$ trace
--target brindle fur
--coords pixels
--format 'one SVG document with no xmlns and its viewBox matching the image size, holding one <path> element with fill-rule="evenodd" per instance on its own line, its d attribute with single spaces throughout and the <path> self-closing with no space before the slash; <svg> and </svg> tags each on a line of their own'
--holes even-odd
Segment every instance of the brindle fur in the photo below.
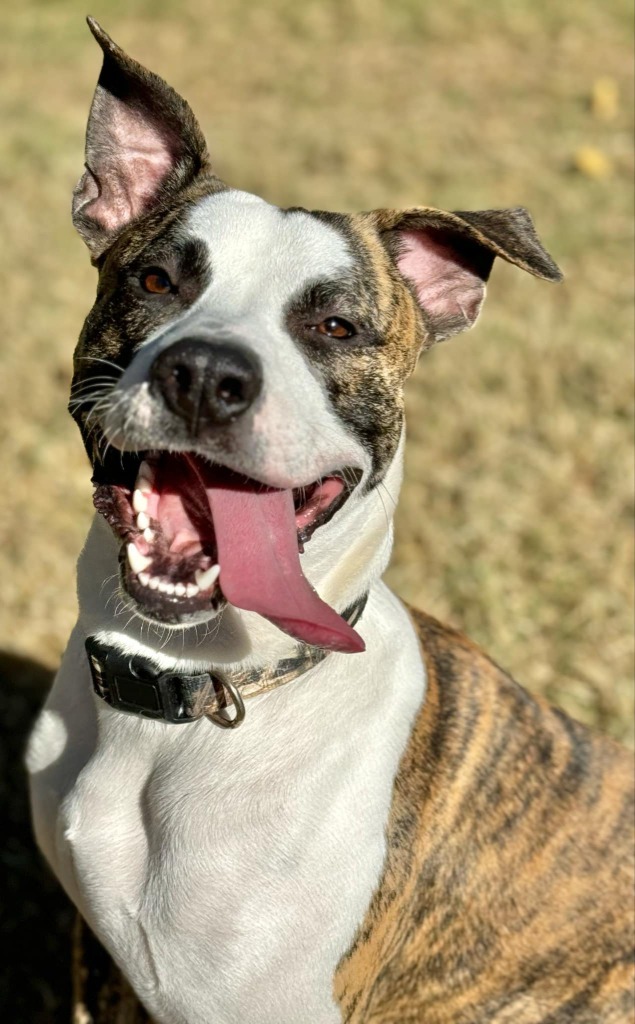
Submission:
<svg viewBox="0 0 635 1024">
<path fill-rule="evenodd" d="M 633 977 L 633 765 L 631 756 L 608 739 L 596 736 L 555 708 L 527 693 L 465 637 L 422 613 L 412 611 L 428 675 L 426 698 L 398 772 L 387 834 L 388 849 L 383 878 L 353 945 L 340 964 L 334 986 L 346 1024 L 618 1024 L 632 1024 L 634 1008 Z"/>
<path fill-rule="evenodd" d="M 424 614 L 412 611 L 427 672 L 427 693 L 396 777 L 387 833 L 387 853 L 381 882 L 351 947 L 341 961 L 334 981 L 344 1024 L 632 1024 L 635 1007 L 633 961 L 635 930 L 633 910 L 633 762 L 630 754 L 524 690 L 463 635 Z M 77 945 L 76 963 L 100 981 L 81 990 L 86 1024 L 148 1024 L 143 1010 L 130 1017 L 131 991 L 93 938 Z"/>
</svg>

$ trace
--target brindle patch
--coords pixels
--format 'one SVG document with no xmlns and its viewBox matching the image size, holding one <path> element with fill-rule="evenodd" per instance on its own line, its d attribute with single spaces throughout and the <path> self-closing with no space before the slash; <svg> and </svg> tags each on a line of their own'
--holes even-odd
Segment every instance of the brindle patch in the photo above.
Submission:
<svg viewBox="0 0 635 1024">
<path fill-rule="evenodd" d="M 409 287 L 397 270 L 372 221 L 367 215 L 347 215 L 313 210 L 312 215 L 339 231 L 345 238 L 354 259 L 352 268 L 343 280 L 314 283 L 293 299 L 286 312 L 286 322 L 291 334 L 298 340 L 325 387 L 332 405 L 338 416 L 358 438 L 372 457 L 373 472 L 367 486 L 371 487 L 381 480 L 394 456 L 401 434 L 403 419 L 403 384 L 413 370 L 425 338 L 425 326 L 422 315 Z M 347 341 L 322 340 L 305 328 L 328 315 L 342 316 L 358 327 L 358 335 Z"/>
<path fill-rule="evenodd" d="M 334 986 L 345 1024 L 422 1024 L 631 1024 L 634 1009 L 633 828 L 633 769 L 631 756 L 607 739 L 593 735 L 562 713 L 526 693 L 466 638 L 422 613 L 413 612 L 428 676 L 427 695 L 396 778 L 383 877 L 354 943 L 339 965 Z"/>
<path fill-rule="evenodd" d="M 226 186 L 212 175 L 203 175 L 184 190 L 169 210 L 161 209 L 128 227 L 98 262 L 99 276 L 96 300 L 84 324 L 74 357 L 73 395 L 89 392 L 91 378 L 112 374 L 114 383 L 119 378 L 116 369 L 106 366 L 105 360 L 123 369 L 128 366 L 140 344 L 154 331 L 181 317 L 208 285 L 212 272 L 209 254 L 203 243 L 184 237 L 183 224 L 194 205 L 204 197 L 225 190 Z M 155 266 L 165 269 L 179 290 L 169 296 L 147 295 L 139 285 L 139 271 Z M 76 408 L 73 414 L 80 429 L 89 456 L 94 465 L 100 460 L 99 442 L 90 413 L 92 402 Z"/>
<path fill-rule="evenodd" d="M 379 482 L 394 455 L 400 437 L 403 418 L 403 384 L 414 369 L 420 351 L 433 345 L 435 337 L 445 337 L 465 327 L 463 320 L 434 322 L 416 299 L 414 287 L 404 279 L 397 267 L 403 231 L 422 231 L 452 249 L 458 261 L 486 282 L 496 255 L 545 280 L 556 281 L 563 275 L 540 243 L 529 214 L 522 208 L 453 213 L 422 206 L 408 210 L 379 210 L 352 216 L 313 210 L 312 215 L 339 231 L 345 238 L 355 261 L 344 281 L 316 283 L 291 302 L 286 318 L 290 331 L 301 342 L 313 366 L 317 368 L 336 412 L 371 454 L 374 468 L 368 487 Z M 360 327 L 357 337 L 341 343 L 316 343 L 315 335 L 306 330 L 306 325 L 326 315 L 340 315 Z"/>
</svg>

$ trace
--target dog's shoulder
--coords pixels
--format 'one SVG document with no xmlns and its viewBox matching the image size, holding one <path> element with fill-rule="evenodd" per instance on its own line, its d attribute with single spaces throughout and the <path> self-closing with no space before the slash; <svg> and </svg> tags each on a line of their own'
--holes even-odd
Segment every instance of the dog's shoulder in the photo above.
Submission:
<svg viewBox="0 0 635 1024">
<path fill-rule="evenodd" d="M 497 805 L 506 793 L 511 797 L 535 787 L 543 797 L 549 796 L 553 813 L 568 813 L 588 819 L 617 799 L 633 801 L 634 781 L 633 754 L 608 737 L 591 730 L 539 696 L 531 694 L 463 633 L 416 609 L 408 608 L 418 636 L 427 677 L 427 697 L 412 737 L 411 747 L 414 764 L 418 747 L 435 760 L 434 771 L 453 773 L 459 762 L 465 779 L 473 773 L 474 784 L 498 778 L 502 786 Z"/>
<path fill-rule="evenodd" d="M 419 639 L 427 676 L 426 699 L 416 721 L 395 782 L 383 879 L 352 947 L 340 965 L 335 987 L 347 1022 L 385 1019 L 432 1024 L 464 1024 L 589 1021 L 630 1022 L 633 1010 L 633 765 L 631 755 L 607 738 L 597 736 L 562 712 L 528 693 L 463 634 L 420 612 L 409 609 Z"/>
</svg>

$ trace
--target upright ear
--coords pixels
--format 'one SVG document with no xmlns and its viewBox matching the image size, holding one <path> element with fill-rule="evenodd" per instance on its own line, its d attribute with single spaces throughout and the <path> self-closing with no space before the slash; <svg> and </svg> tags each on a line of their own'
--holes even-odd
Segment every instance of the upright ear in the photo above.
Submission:
<svg viewBox="0 0 635 1024">
<path fill-rule="evenodd" d="M 401 274 L 411 283 L 423 313 L 431 342 L 440 341 L 473 326 L 479 314 L 485 294 L 485 288 L 494 260 L 498 256 L 532 274 L 549 281 L 560 281 L 563 275 L 539 241 L 530 214 L 523 208 L 450 213 L 425 206 L 404 211 L 388 210 L 374 211 L 371 215 Z"/>
<path fill-rule="evenodd" d="M 89 115 L 86 138 L 85 171 L 74 191 L 72 211 L 74 224 L 86 242 L 94 261 L 106 250 L 125 227 L 186 185 L 202 170 L 209 169 L 209 159 L 204 138 L 190 107 L 168 84 L 130 58 L 111 40 L 94 19 L 88 18 L 88 25 L 104 54 L 103 64 Z"/>
</svg>

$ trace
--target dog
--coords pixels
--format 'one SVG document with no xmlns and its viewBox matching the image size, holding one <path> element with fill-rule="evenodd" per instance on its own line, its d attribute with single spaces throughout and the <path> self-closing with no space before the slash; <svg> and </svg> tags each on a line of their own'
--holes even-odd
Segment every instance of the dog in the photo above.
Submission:
<svg viewBox="0 0 635 1024">
<path fill-rule="evenodd" d="M 475 323 L 496 256 L 548 282 L 562 277 L 523 209 L 451 213 L 428 207 L 348 215 L 279 208 L 227 186 L 214 174 L 202 133 L 188 104 L 162 80 L 133 61 L 89 18 L 104 61 L 88 120 L 85 170 L 73 196 L 73 218 L 99 272 L 98 291 L 75 353 L 71 406 L 92 465 L 96 514 L 78 565 L 79 618 L 27 751 L 36 842 L 80 913 L 75 955 L 75 1022 L 179 1024 L 556 1024 L 633 1020 L 633 775 L 630 755 L 525 691 L 462 634 L 401 603 L 380 580 L 392 547 L 391 508 L 400 486 L 404 430 L 403 388 L 421 351 Z"/>
</svg>

